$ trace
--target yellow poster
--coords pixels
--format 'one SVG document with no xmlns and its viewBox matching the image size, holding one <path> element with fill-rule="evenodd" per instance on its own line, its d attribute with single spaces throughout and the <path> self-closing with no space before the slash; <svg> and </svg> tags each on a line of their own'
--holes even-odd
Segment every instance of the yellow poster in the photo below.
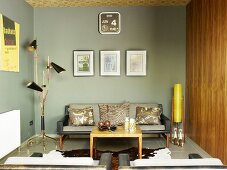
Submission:
<svg viewBox="0 0 227 170">
<path fill-rule="evenodd" d="M 5 16 L 1 14 L 0 15 L 0 70 L 4 71 L 8 71 L 19 72 L 19 34 L 20 28 L 19 24 L 13 21 Z"/>
</svg>

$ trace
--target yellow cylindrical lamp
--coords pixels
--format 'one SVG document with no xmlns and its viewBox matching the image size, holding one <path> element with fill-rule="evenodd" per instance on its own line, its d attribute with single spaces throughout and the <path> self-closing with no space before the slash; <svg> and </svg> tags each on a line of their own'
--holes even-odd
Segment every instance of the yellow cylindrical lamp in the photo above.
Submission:
<svg viewBox="0 0 227 170">
<path fill-rule="evenodd" d="M 174 98 L 173 96 L 174 102 L 173 100 L 174 104 L 174 123 L 175 121 L 177 123 L 182 122 L 182 85 L 180 84 L 174 84 Z"/>
</svg>

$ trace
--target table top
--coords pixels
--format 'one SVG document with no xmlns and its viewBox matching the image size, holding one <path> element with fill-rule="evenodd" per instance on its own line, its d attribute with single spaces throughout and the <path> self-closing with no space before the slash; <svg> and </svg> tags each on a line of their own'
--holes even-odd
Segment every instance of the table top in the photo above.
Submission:
<svg viewBox="0 0 227 170">
<path fill-rule="evenodd" d="M 91 134 L 90 132 L 90 137 L 142 137 L 142 133 L 140 128 L 137 126 L 135 131 L 133 132 L 125 131 L 124 126 L 117 126 L 117 129 L 114 131 L 109 131 L 107 130 L 101 131 L 97 128 L 99 127 L 95 127 L 93 128 Z"/>
</svg>

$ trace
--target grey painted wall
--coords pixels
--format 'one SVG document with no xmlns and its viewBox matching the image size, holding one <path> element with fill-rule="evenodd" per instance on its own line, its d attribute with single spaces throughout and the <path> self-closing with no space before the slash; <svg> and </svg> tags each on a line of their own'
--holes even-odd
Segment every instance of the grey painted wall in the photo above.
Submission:
<svg viewBox="0 0 227 170">
<path fill-rule="evenodd" d="M 116 103 L 125 101 L 136 102 L 153 102 L 162 103 L 164 107 L 164 114 L 170 117 L 171 109 L 172 88 L 175 82 L 182 83 L 185 88 L 185 47 L 186 41 L 185 37 L 186 27 L 186 22 L 185 7 L 145 7 L 99 8 L 88 8 L 39 8 L 35 9 L 34 19 L 35 37 L 37 37 L 39 48 L 40 64 L 39 75 L 42 75 L 42 68 L 49 55 L 53 61 L 65 68 L 68 71 L 58 75 L 53 73 L 46 105 L 46 127 L 47 133 L 56 133 L 56 122 L 64 115 L 64 105 L 71 103 Z M 125 51 L 131 49 L 143 49 L 147 50 L 147 62 L 148 68 L 146 77 L 127 77 L 125 74 Z M 73 77 L 73 50 L 86 50 L 95 50 L 95 76 L 91 77 Z M 121 76 L 117 77 L 101 77 L 99 74 L 99 50 L 121 50 Z M 98 31 L 98 14 L 104 11 L 117 11 L 121 13 L 122 23 L 122 32 L 118 35 L 101 35 Z M 36 131 L 38 132 L 40 128 L 40 120 L 38 106 L 36 106 Z"/>
<path fill-rule="evenodd" d="M 8 72 L 0 71 L 0 112 L 5 112 L 10 110 L 19 109 L 21 112 L 21 140 L 23 141 L 29 137 L 34 134 L 34 126 L 29 126 L 29 121 L 34 119 L 34 102 L 33 93 L 25 87 L 25 81 L 33 78 L 33 59 L 26 51 L 24 47 L 27 43 L 33 39 L 34 31 L 33 23 L 34 23 L 34 9 L 22 0 L 0 0 L 0 13 L 6 16 L 20 24 L 20 68 L 20 72 L 18 73 L 12 72 Z"/>
</svg>

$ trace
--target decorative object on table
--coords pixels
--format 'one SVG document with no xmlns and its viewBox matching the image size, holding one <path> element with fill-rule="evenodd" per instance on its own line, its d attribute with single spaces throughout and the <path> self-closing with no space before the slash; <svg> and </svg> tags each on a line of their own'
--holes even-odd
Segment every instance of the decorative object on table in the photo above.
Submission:
<svg viewBox="0 0 227 170">
<path fill-rule="evenodd" d="M 101 12 L 99 15 L 99 32 L 102 34 L 119 34 L 121 30 L 121 26 L 120 13 L 118 12 Z"/>
<path fill-rule="evenodd" d="M 179 129 L 179 134 L 178 145 L 182 147 L 183 147 L 184 141 L 183 143 L 182 133 L 182 129 Z"/>
<path fill-rule="evenodd" d="M 100 127 L 104 126 L 104 122 L 103 121 L 99 121 L 98 124 L 99 128 Z"/>
<path fill-rule="evenodd" d="M 106 120 L 107 121 L 100 121 L 98 122 L 98 126 L 100 127 L 104 126 L 102 127 L 109 127 L 111 125 L 110 121 Z"/>
<path fill-rule="evenodd" d="M 105 121 L 99 121 L 98 124 L 98 128 L 100 131 L 107 130 L 110 125 L 110 123 L 106 123 Z"/>
<path fill-rule="evenodd" d="M 111 125 L 110 121 L 106 120 L 104 123 L 105 126 L 109 127 Z"/>
<path fill-rule="evenodd" d="M 109 128 L 106 126 L 98 126 L 98 129 L 101 131 L 107 130 Z"/>
<path fill-rule="evenodd" d="M 101 76 L 120 76 L 120 51 L 100 51 L 100 72 Z"/>
<path fill-rule="evenodd" d="M 146 63 L 146 50 L 137 50 L 131 51 L 133 50 L 128 50 L 126 53 L 126 75 L 129 76 L 146 76 L 146 72 L 147 68 Z"/>
<path fill-rule="evenodd" d="M 134 118 L 130 118 L 129 123 L 129 132 L 135 132 L 136 128 L 135 118 L 134 120 Z"/>
<path fill-rule="evenodd" d="M 51 71 L 52 67 L 57 73 L 62 73 L 60 72 L 65 71 L 65 69 L 52 62 L 51 63 L 48 55 L 47 64 L 45 67 L 46 70 L 43 70 L 42 80 L 42 84 L 41 87 L 36 83 L 32 81 L 27 84 L 26 87 L 39 92 L 38 94 L 39 104 L 40 102 L 41 116 L 41 134 L 32 138 L 30 138 L 27 142 L 27 146 L 32 145 L 33 142 L 36 141 L 37 138 L 41 138 L 41 140 L 43 144 L 43 148 L 45 151 L 46 147 L 45 140 L 48 139 L 54 140 L 54 141 L 56 145 L 56 139 L 46 135 L 45 130 L 45 103 L 46 101 L 49 88 L 49 84 L 51 77 Z M 33 49 L 36 51 L 37 49 L 37 43 L 35 39 L 31 44 L 30 42 L 28 49 Z M 38 67 L 36 67 L 36 74 L 38 70 Z M 38 80 L 36 77 L 35 80 Z M 37 53 L 36 52 L 37 57 L 38 57 Z M 37 73 L 36 76 L 38 76 Z M 37 59 L 36 60 L 37 62 Z M 56 146 L 57 148 L 57 145 Z"/>
<path fill-rule="evenodd" d="M 184 106 L 184 98 L 182 94 L 182 85 L 180 84 L 174 84 L 174 95 L 172 99 L 172 109 L 171 118 L 170 135 L 170 140 L 172 140 L 172 131 L 174 127 L 176 127 L 177 141 L 179 138 L 179 125 L 182 125 L 183 127 L 183 132 L 184 134 L 183 139 L 183 143 L 185 143 L 185 123 Z"/>
<path fill-rule="evenodd" d="M 107 130 L 111 131 L 114 131 L 118 128 L 114 125 L 111 125 L 110 121 L 106 120 L 108 121 L 106 121 L 102 122 L 104 121 L 99 121 L 98 124 L 98 129 L 101 131 Z"/>
<path fill-rule="evenodd" d="M 125 131 L 129 131 L 129 117 L 125 117 L 125 121 L 124 126 Z"/>
<path fill-rule="evenodd" d="M 74 50 L 73 55 L 74 53 L 74 76 L 93 76 L 94 74 L 94 51 L 88 50 Z"/>
<path fill-rule="evenodd" d="M 0 57 L 0 70 L 3 71 L 19 72 L 19 43 L 20 25 L 14 21 L 5 16 L 0 13 Z"/>
<path fill-rule="evenodd" d="M 108 131 L 115 131 L 117 128 L 118 127 L 114 125 L 110 125 L 108 129 L 110 130 Z"/>
</svg>

